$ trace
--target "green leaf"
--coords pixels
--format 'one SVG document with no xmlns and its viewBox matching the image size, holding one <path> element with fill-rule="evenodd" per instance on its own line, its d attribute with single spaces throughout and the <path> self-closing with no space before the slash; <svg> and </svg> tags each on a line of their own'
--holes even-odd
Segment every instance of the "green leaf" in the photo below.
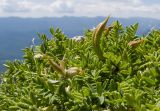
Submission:
<svg viewBox="0 0 160 111">
<path fill-rule="evenodd" d="M 103 104 L 105 99 L 103 95 L 99 97 L 100 102 L 101 106 Z"/>
<path fill-rule="evenodd" d="M 50 32 L 53 36 L 54 34 L 54 28 L 52 26 L 50 29 Z"/>
</svg>

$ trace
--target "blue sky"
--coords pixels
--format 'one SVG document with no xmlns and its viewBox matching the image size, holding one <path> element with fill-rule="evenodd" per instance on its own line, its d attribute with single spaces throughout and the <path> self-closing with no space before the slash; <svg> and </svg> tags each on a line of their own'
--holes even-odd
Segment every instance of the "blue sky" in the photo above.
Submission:
<svg viewBox="0 0 160 111">
<path fill-rule="evenodd" d="M 71 16 L 86 16 L 90 17 L 101 16 L 106 16 L 110 15 L 113 17 L 121 17 L 125 18 L 132 17 L 148 17 L 153 18 L 160 19 L 160 0 L 0 0 L 0 17 L 16 16 L 19 17 L 52 17 Z"/>
<path fill-rule="evenodd" d="M 155 4 L 160 3 L 160 0 L 144 0 L 142 1 L 148 4 Z"/>
</svg>

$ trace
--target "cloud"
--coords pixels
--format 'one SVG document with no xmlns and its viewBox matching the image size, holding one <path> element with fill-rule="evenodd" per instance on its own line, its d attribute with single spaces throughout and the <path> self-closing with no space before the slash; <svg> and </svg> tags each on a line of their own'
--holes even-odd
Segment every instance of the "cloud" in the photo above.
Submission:
<svg viewBox="0 0 160 111">
<path fill-rule="evenodd" d="M 146 5 L 145 0 L 111 0 L 100 0 L 97 2 L 96 0 L 88 1 L 88 3 L 83 0 L 83 3 L 82 2 L 76 5 L 78 6 L 75 7 L 79 7 L 82 6 L 82 4 L 86 4 L 84 5 L 83 5 L 83 9 L 77 8 L 75 9 L 76 11 L 79 15 L 98 16 L 105 16 L 110 15 L 116 17 L 137 17 L 137 16 L 141 17 L 145 17 L 160 18 L 160 15 L 156 14 L 157 13 L 160 11 L 160 4 L 152 3 L 154 4 L 147 4 Z M 84 11 L 81 10 L 85 9 L 84 10 Z"/>
<path fill-rule="evenodd" d="M 31 10 L 27 7 L 31 5 L 29 3 L 21 2 L 20 2 L 16 0 L 4 0 L 2 1 L 0 7 L 1 5 L 1 10 L 5 12 L 11 13 L 16 12 L 28 12 Z"/>
<path fill-rule="evenodd" d="M 160 20 L 160 15 L 156 14 L 160 12 L 160 6 L 159 1 L 156 5 L 156 2 L 151 4 L 146 3 L 145 0 L 0 0 L 0 16 L 11 16 L 30 17 L 38 17 L 49 16 L 47 17 L 54 16 L 62 16 L 66 15 L 71 16 L 87 16 L 91 17 L 96 16 L 106 16 L 110 14 L 115 17 L 133 17 L 137 16 L 146 17 L 159 18 Z"/>
<path fill-rule="evenodd" d="M 37 12 L 38 14 L 40 10 L 41 11 L 47 13 L 73 13 L 74 11 L 74 10 L 72 6 L 72 2 L 69 1 L 57 0 L 52 1 L 54 0 L 20 0 L 22 1 L 16 0 L 1 0 L 0 7 L 3 12 L 10 13 L 24 13 L 29 12 L 27 13 L 32 13 Z"/>
<path fill-rule="evenodd" d="M 59 13 L 73 13 L 74 11 L 73 5 L 72 2 L 69 2 L 65 1 L 67 2 L 61 1 L 55 1 L 57 2 L 53 2 L 50 6 L 52 12 L 52 9 L 55 9 L 53 10 Z"/>
</svg>

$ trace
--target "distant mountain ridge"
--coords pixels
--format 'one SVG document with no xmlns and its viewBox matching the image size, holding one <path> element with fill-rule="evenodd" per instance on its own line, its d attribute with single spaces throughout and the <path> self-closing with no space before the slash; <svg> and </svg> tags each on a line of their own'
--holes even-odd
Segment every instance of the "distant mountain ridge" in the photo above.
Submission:
<svg viewBox="0 0 160 111">
<path fill-rule="evenodd" d="M 84 30 L 92 28 L 96 26 L 100 22 L 106 18 L 104 17 L 96 17 L 92 18 L 88 17 L 71 17 L 51 18 L 24 18 L 11 17 L 7 18 L 0 18 L 0 70 L 2 70 L 2 64 L 7 60 L 22 59 L 22 57 L 23 53 L 22 53 L 21 49 L 25 49 L 23 48 L 28 47 L 32 44 L 32 38 L 34 37 L 36 41 L 38 38 L 36 34 L 36 32 L 42 33 L 46 33 L 48 36 L 52 36 L 49 33 L 49 29 L 51 26 L 55 28 L 58 27 L 69 37 L 72 37 L 78 35 L 83 35 Z M 146 34 L 153 28 L 160 28 L 160 20 L 147 18 L 140 18 L 137 17 L 133 18 L 110 18 L 109 23 L 109 24 L 114 21 L 117 20 L 121 22 L 119 23 L 122 23 L 124 27 L 133 24 L 137 22 L 139 23 L 139 29 L 137 34 L 140 35 Z"/>
</svg>

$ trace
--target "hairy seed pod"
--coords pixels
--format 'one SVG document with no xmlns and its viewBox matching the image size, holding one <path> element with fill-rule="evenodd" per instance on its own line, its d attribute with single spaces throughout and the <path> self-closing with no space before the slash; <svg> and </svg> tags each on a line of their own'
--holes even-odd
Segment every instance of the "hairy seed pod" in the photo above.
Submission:
<svg viewBox="0 0 160 111">
<path fill-rule="evenodd" d="M 106 19 L 97 26 L 93 34 L 93 44 L 95 52 L 99 58 L 101 60 L 105 60 L 104 55 L 103 57 L 103 53 L 100 47 L 100 39 L 104 30 L 105 30 L 105 27 L 110 17 L 107 17 Z"/>
<path fill-rule="evenodd" d="M 65 64 L 62 64 L 62 60 L 60 63 L 60 65 L 59 65 L 55 62 L 47 55 L 46 54 L 42 56 L 46 59 L 47 59 L 52 68 L 52 69 L 56 71 L 64 76 L 65 74 L 65 69 L 63 65 Z"/>
<path fill-rule="evenodd" d="M 105 36 L 109 36 L 108 35 L 110 31 L 113 27 L 114 26 L 110 26 L 108 27 L 104 30 Z"/>
<path fill-rule="evenodd" d="M 62 74 L 63 75 L 65 75 L 65 71 L 64 68 L 63 68 L 53 61 L 54 60 L 49 59 L 49 61 L 48 59 L 49 63 L 54 70 Z"/>
<path fill-rule="evenodd" d="M 137 47 L 138 45 L 139 44 L 144 42 L 145 40 L 146 39 L 142 39 L 140 40 L 134 40 L 129 42 L 128 45 L 132 47 Z"/>
<path fill-rule="evenodd" d="M 65 71 L 66 73 L 66 77 L 72 77 L 76 75 L 83 75 L 83 70 L 81 68 L 77 67 L 72 67 L 70 68 Z"/>
<path fill-rule="evenodd" d="M 44 54 L 44 58 L 48 60 L 49 63 L 53 69 L 54 70 L 59 73 L 64 77 L 72 77 L 76 75 L 83 75 L 83 73 L 84 73 L 82 69 L 78 67 L 72 67 L 68 69 L 65 69 L 65 63 L 62 59 L 60 62 L 60 65 L 59 65 L 50 58 L 49 56 L 45 55 Z"/>
</svg>

